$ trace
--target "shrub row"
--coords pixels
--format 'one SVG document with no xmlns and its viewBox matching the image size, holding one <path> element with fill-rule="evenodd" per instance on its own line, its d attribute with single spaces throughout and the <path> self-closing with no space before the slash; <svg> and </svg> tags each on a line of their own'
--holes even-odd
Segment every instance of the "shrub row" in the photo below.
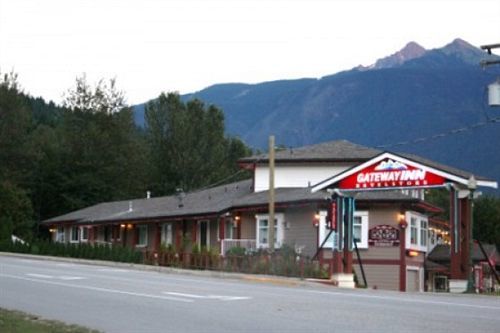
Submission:
<svg viewBox="0 0 500 333">
<path fill-rule="evenodd" d="M 13 242 L 9 240 L 0 241 L 0 251 L 19 253 L 25 253 L 39 255 L 46 255 L 86 259 L 103 260 L 132 263 L 142 263 L 143 259 L 143 254 L 139 251 L 119 245 L 80 243 L 59 243 L 44 241 L 35 241 L 28 243 Z"/>
</svg>

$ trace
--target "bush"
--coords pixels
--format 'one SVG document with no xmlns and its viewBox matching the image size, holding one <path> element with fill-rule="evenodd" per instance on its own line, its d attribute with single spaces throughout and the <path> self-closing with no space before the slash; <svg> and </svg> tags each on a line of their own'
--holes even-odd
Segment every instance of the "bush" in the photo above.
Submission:
<svg viewBox="0 0 500 333">
<path fill-rule="evenodd" d="M 87 259 L 110 260 L 122 262 L 141 263 L 143 259 L 142 252 L 119 245 L 98 244 L 82 243 L 57 243 L 40 240 L 29 243 L 12 242 L 11 240 L 4 240 L 0 242 L 0 251 L 19 253 L 28 253 L 38 255 L 46 255 L 68 257 Z"/>
</svg>

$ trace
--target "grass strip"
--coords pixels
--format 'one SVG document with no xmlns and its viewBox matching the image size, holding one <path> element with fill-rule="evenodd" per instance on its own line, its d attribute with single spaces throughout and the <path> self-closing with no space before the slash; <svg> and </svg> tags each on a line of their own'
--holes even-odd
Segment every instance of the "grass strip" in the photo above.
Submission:
<svg viewBox="0 0 500 333">
<path fill-rule="evenodd" d="M 8 310 L 0 308 L 0 332 L 5 333 L 99 333 L 99 331 L 75 325 L 70 325 L 57 321 L 44 319 L 37 316 L 18 311 Z"/>
</svg>

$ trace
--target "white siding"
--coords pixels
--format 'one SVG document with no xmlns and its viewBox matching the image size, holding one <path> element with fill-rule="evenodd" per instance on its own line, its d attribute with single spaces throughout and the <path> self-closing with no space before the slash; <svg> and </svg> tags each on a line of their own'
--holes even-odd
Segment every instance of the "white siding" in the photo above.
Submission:
<svg viewBox="0 0 500 333">
<path fill-rule="evenodd" d="M 311 186 L 331 177 L 347 169 L 353 165 L 351 164 L 343 164 L 339 165 L 287 165 L 276 165 L 275 170 L 275 187 L 278 188 L 305 187 Z M 255 192 L 258 192 L 268 190 L 269 186 L 269 169 L 267 165 L 265 166 L 257 166 L 254 173 L 255 181 Z"/>
</svg>

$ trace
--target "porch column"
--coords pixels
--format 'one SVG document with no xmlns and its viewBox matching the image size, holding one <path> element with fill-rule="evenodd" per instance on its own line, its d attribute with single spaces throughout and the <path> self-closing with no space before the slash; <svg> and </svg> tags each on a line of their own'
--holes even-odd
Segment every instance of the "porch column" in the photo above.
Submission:
<svg viewBox="0 0 500 333">
<path fill-rule="evenodd" d="M 332 261 L 331 268 L 332 266 L 331 273 L 334 274 L 343 273 L 343 267 L 342 258 L 343 260 L 342 252 L 338 250 L 334 250 L 336 251 L 333 251 L 333 255 L 331 261 Z"/>
<path fill-rule="evenodd" d="M 154 225 L 153 242 L 153 246 L 152 250 L 153 252 L 157 252 L 160 250 L 161 236 L 161 227 L 159 223 L 157 223 Z"/>
<path fill-rule="evenodd" d="M 176 251 L 180 252 L 182 249 L 182 221 L 178 222 L 175 223 L 175 243 Z"/>
<path fill-rule="evenodd" d="M 137 227 L 136 225 L 132 225 L 131 234 L 132 235 L 131 240 L 131 245 L 134 249 L 138 242 L 138 236 L 139 236 L 137 231 Z"/>
<path fill-rule="evenodd" d="M 193 220 L 192 223 L 193 223 L 192 226 L 192 241 L 193 245 L 196 244 L 197 238 L 197 221 Z"/>
<path fill-rule="evenodd" d="M 221 242 L 225 239 L 225 217 L 221 217 L 219 220 L 219 238 Z"/>
<path fill-rule="evenodd" d="M 408 222 L 404 221 L 403 222 L 399 224 L 399 234 L 400 248 L 399 246 L 400 252 L 399 275 L 399 291 L 406 291 L 406 233 L 407 223 Z"/>
<path fill-rule="evenodd" d="M 344 243 L 343 258 L 344 256 L 343 267 L 344 273 L 348 274 L 352 274 L 352 251 L 350 251 L 347 242 Z"/>
<path fill-rule="evenodd" d="M 242 225 L 241 227 L 242 223 L 241 218 L 240 218 L 238 219 L 237 220 L 237 239 L 241 239 L 242 229 Z"/>
<path fill-rule="evenodd" d="M 339 221 L 337 221 L 337 232 L 336 230 L 338 236 L 337 237 L 337 249 L 333 249 L 332 263 L 331 268 L 332 266 L 332 273 L 335 274 L 343 273 L 343 256 L 344 240 L 341 236 L 343 233 L 344 224 L 343 222 L 343 218 L 342 214 L 338 215 L 340 216 Z"/>
</svg>

